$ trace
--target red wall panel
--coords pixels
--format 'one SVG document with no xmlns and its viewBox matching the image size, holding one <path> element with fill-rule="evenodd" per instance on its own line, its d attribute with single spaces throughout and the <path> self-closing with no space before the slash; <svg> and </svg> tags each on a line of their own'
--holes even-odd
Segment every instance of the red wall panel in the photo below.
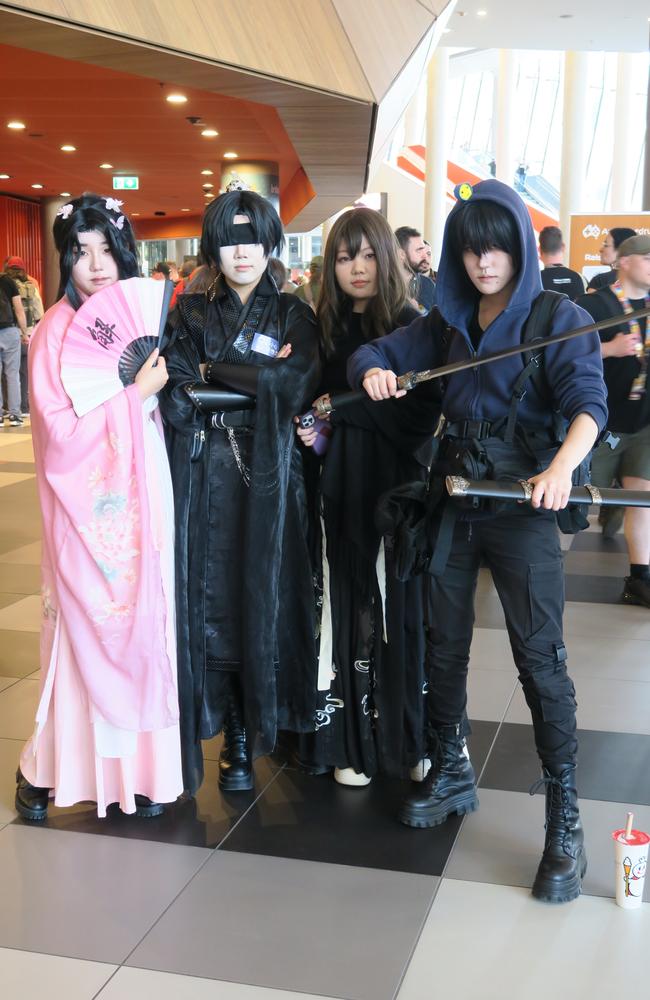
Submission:
<svg viewBox="0 0 650 1000">
<path fill-rule="evenodd" d="M 26 264 L 27 272 L 37 280 L 41 289 L 43 276 L 40 207 L 39 203 L 0 194 L 0 270 L 6 257 L 12 255 L 22 257 Z"/>
</svg>

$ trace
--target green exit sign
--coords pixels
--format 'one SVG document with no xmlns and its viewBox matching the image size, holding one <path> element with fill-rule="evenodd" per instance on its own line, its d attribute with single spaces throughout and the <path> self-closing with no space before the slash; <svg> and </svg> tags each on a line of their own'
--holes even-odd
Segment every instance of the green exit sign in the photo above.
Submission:
<svg viewBox="0 0 650 1000">
<path fill-rule="evenodd" d="M 139 176 L 113 176 L 113 190 L 135 190 L 139 189 Z"/>
</svg>

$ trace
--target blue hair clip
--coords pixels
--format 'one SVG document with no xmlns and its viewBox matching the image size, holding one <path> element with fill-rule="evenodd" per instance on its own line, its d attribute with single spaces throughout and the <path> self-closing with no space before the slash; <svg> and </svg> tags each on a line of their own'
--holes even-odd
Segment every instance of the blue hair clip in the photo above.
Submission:
<svg viewBox="0 0 650 1000">
<path fill-rule="evenodd" d="M 454 195 L 457 200 L 466 202 L 473 196 L 473 186 L 468 182 L 463 182 L 454 187 Z"/>
</svg>

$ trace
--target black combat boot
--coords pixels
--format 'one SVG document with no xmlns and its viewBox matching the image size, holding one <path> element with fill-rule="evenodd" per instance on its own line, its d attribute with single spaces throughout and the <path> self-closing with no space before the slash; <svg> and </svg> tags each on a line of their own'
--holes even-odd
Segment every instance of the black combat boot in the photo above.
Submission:
<svg viewBox="0 0 650 1000">
<path fill-rule="evenodd" d="M 546 833 L 544 850 L 531 892 L 535 898 L 552 903 L 568 902 L 578 897 L 581 891 L 581 883 L 587 868 L 587 859 L 584 847 L 583 831 L 579 815 L 575 777 L 576 764 L 571 762 L 542 768 L 543 776 L 531 789 L 531 795 L 544 783 L 546 787 L 546 816 L 545 825 Z"/>
<path fill-rule="evenodd" d="M 254 784 L 251 758 L 248 750 L 242 709 L 239 697 L 236 693 L 232 693 L 229 697 L 227 713 L 223 729 L 224 742 L 219 759 L 219 787 L 224 791 L 241 791 L 253 789 Z"/>
<path fill-rule="evenodd" d="M 434 733 L 437 745 L 433 755 L 432 766 L 417 793 L 407 798 L 401 806 L 398 817 L 401 822 L 412 827 L 425 828 L 440 825 L 453 813 L 460 815 L 475 811 L 478 806 L 474 773 L 460 725 L 447 725 L 435 728 Z"/>
<path fill-rule="evenodd" d="M 37 787 L 30 784 L 19 769 L 16 774 L 17 785 L 15 799 L 15 807 L 20 816 L 31 821 L 41 821 L 47 818 L 49 795 L 49 789 Z"/>
</svg>

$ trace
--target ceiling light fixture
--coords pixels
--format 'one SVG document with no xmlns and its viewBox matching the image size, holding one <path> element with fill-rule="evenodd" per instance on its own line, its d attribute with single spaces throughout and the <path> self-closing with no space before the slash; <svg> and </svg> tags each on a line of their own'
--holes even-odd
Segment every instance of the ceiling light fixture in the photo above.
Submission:
<svg viewBox="0 0 650 1000">
<path fill-rule="evenodd" d="M 202 130 L 201 134 L 203 137 L 212 138 L 218 136 L 219 134 L 217 130 L 211 128 L 207 128 Z"/>
<path fill-rule="evenodd" d="M 141 213 L 137 212 L 131 212 L 131 217 L 139 217 Z"/>
<path fill-rule="evenodd" d="M 39 183 L 35 183 L 30 186 L 34 189 L 41 189 L 43 188 L 43 184 Z"/>
<path fill-rule="evenodd" d="M 226 159 L 234 159 L 238 158 L 238 154 L 237 153 L 232 151 L 228 151 L 223 154 L 223 158 Z"/>
<path fill-rule="evenodd" d="M 482 17 L 486 16 L 487 15 L 487 11 L 485 10 L 478 10 L 477 12 L 477 16 Z"/>
<path fill-rule="evenodd" d="M 172 93 L 166 96 L 167 102 L 174 104 L 183 104 L 187 102 L 188 98 L 184 95 L 180 93 Z"/>
<path fill-rule="evenodd" d="M 11 175 L 10 175 L 6 173 L 2 173 L 1 175 L 0 173 L 0 179 L 4 180 L 9 179 L 11 179 Z"/>
<path fill-rule="evenodd" d="M 69 144 L 65 144 L 60 147 L 61 151 L 68 152 L 72 152 L 76 151 L 76 147 L 73 145 Z"/>
<path fill-rule="evenodd" d="M 182 208 L 181 211 L 184 212 L 190 212 L 190 209 L 188 208 Z"/>
<path fill-rule="evenodd" d="M 109 163 L 103 163 L 99 165 L 100 169 L 113 169 L 113 165 Z"/>
<path fill-rule="evenodd" d="M 209 176 L 213 175 L 213 171 L 209 169 L 205 169 L 201 171 L 201 175 Z"/>
<path fill-rule="evenodd" d="M 201 186 L 205 189 L 210 189 L 214 187 L 214 184 L 209 182 L 207 183 L 205 183 Z"/>
<path fill-rule="evenodd" d="M 26 128 L 26 126 L 23 122 L 17 121 L 11 121 L 7 123 L 7 127 L 14 130 L 22 130 Z"/>
<path fill-rule="evenodd" d="M 60 192 L 60 197 L 70 197 L 72 193 L 68 192 Z"/>
</svg>

